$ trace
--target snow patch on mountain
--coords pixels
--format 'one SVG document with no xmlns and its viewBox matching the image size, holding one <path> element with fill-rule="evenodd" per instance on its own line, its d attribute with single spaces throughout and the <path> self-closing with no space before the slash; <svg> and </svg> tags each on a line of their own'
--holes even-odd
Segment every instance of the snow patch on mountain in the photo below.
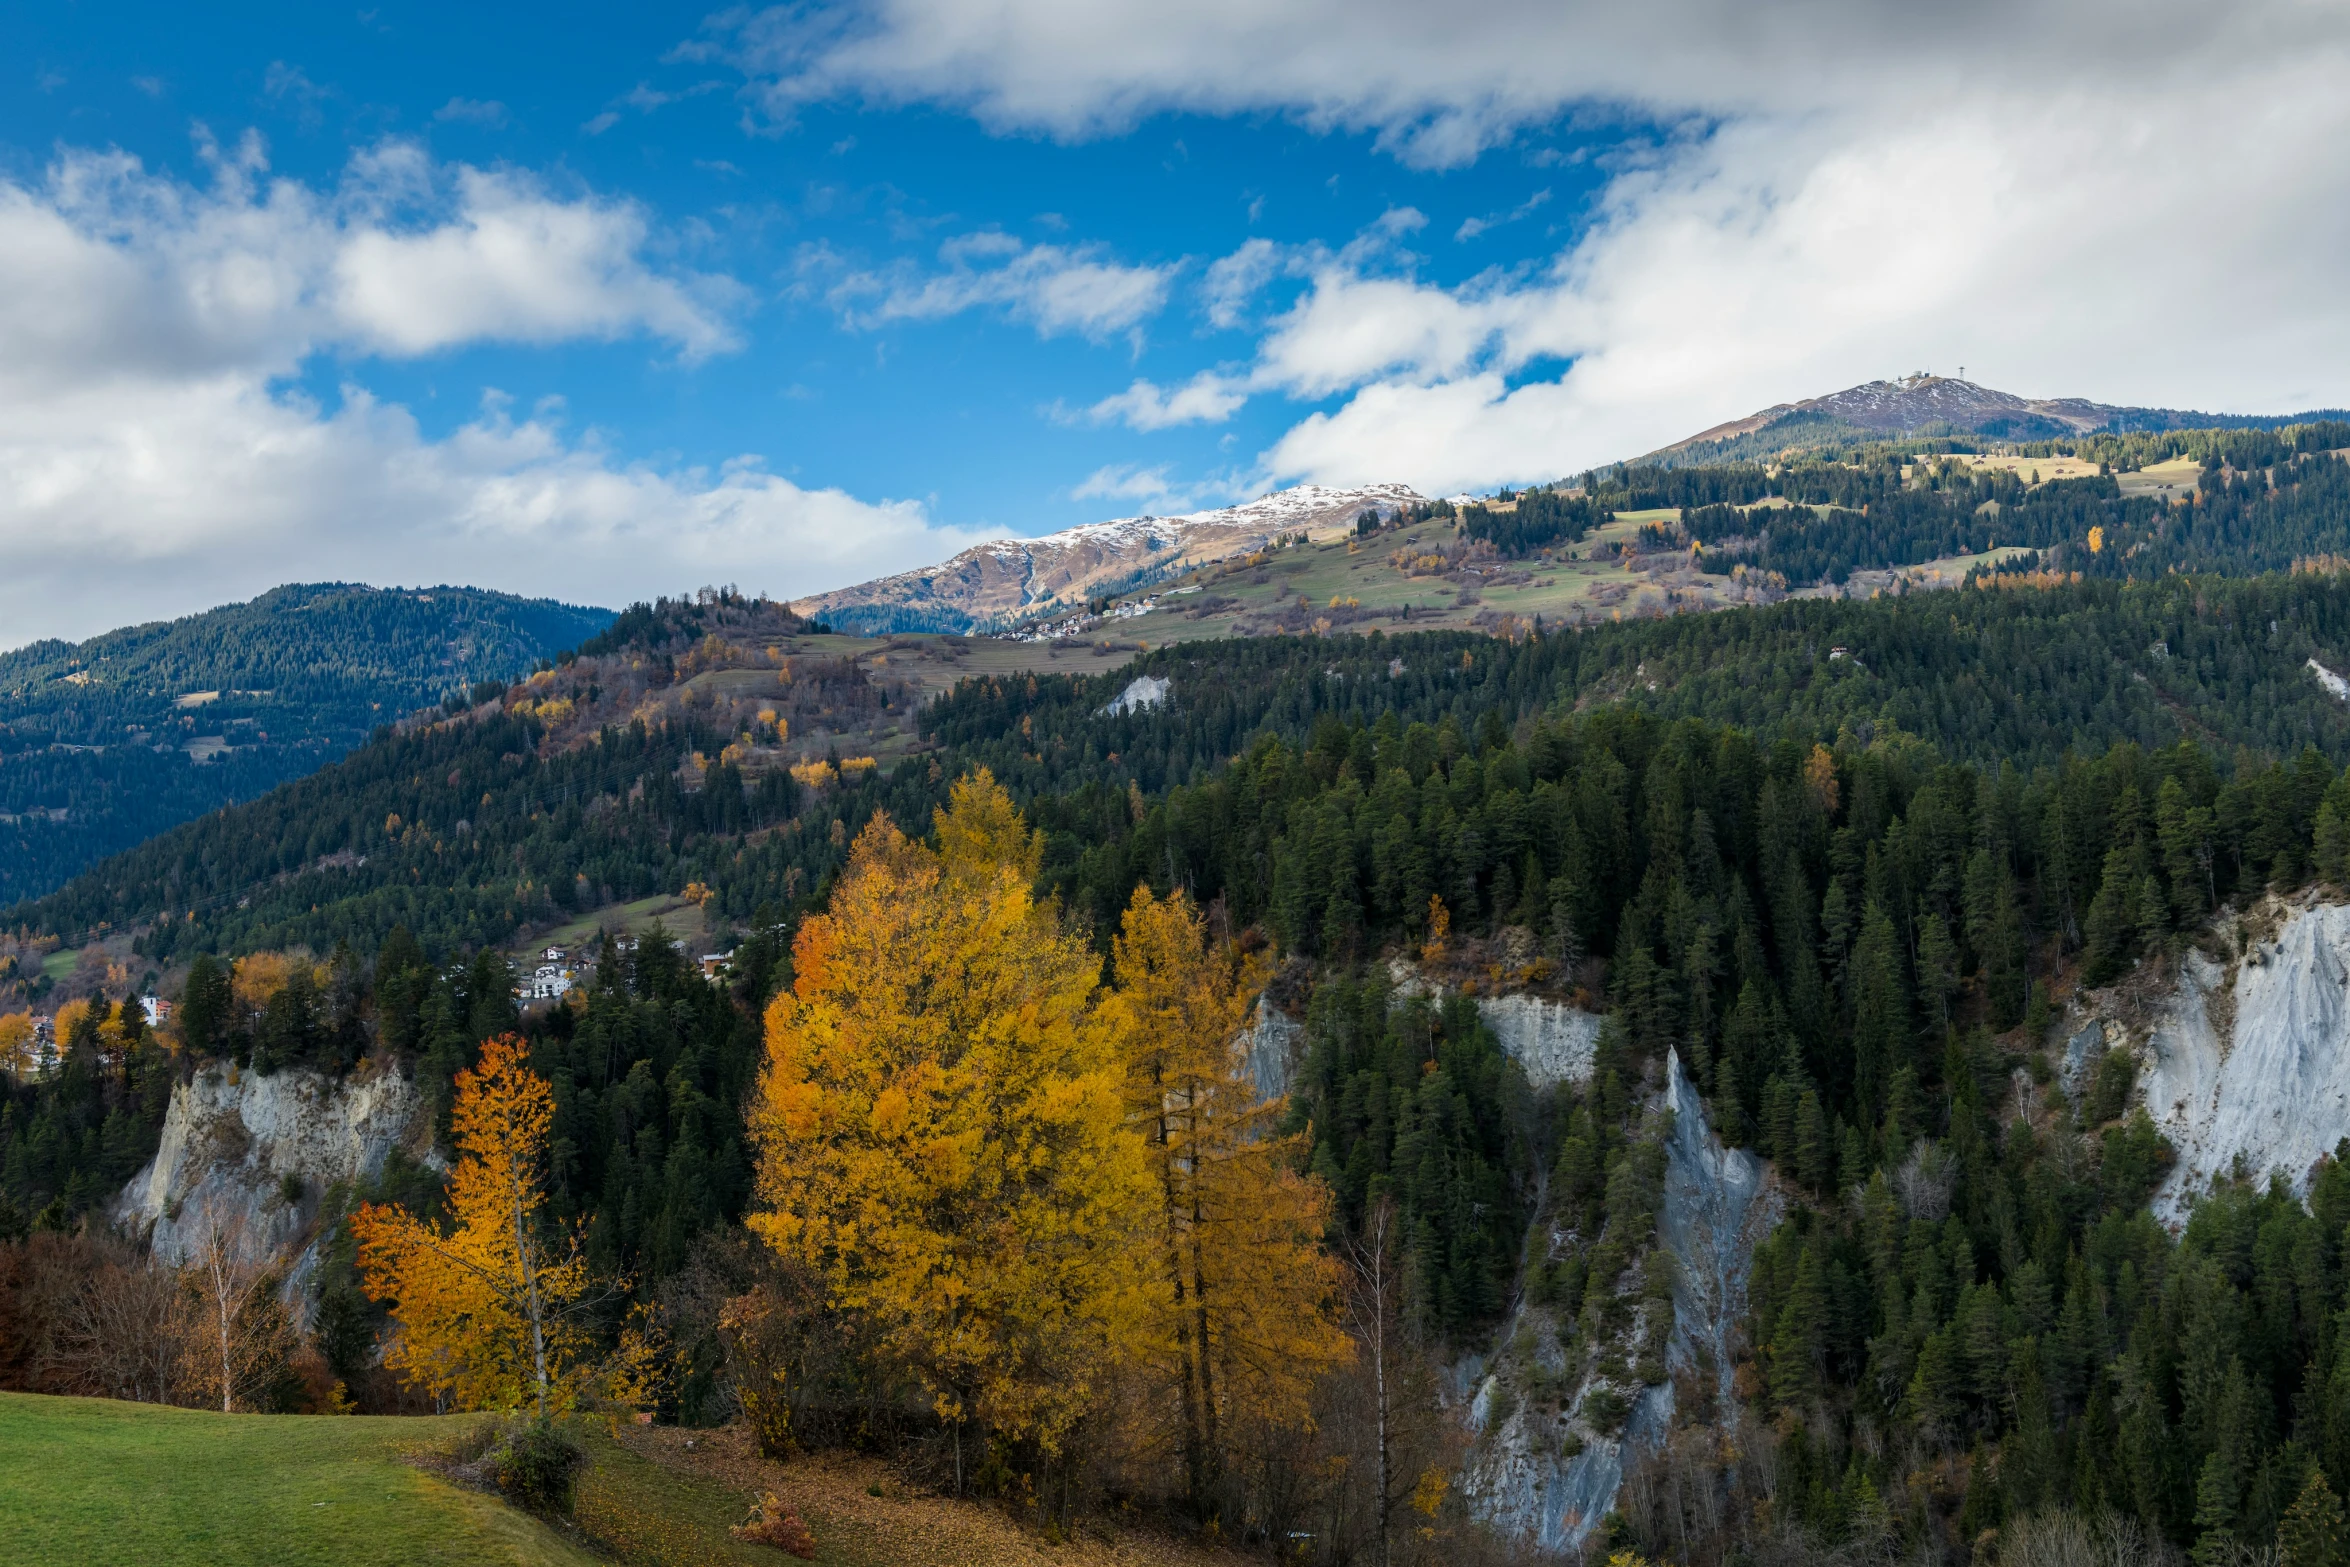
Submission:
<svg viewBox="0 0 2350 1567">
<path fill-rule="evenodd" d="M 1349 489 L 1304 485 L 1271 493 L 1247 504 L 1164 517 L 1147 515 L 1108 520 L 1034 538 L 1006 538 L 978 544 L 945 562 L 794 601 L 794 612 L 847 629 L 873 632 L 902 631 L 994 632 L 1080 607 L 1089 599 L 1135 589 L 1196 566 L 1262 548 L 1287 535 L 1328 538 L 1348 530 L 1365 509 L 1388 516 L 1423 499 L 1407 485 L 1375 484 Z"/>
</svg>

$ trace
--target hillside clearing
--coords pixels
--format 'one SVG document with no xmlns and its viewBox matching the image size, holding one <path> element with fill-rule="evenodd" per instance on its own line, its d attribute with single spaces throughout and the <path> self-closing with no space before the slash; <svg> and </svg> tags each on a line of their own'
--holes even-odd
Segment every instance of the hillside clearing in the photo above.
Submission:
<svg viewBox="0 0 2350 1567">
<path fill-rule="evenodd" d="M 0 1393 L 0 1532 L 9 1559 L 95 1567 L 200 1562 L 226 1567 L 316 1563 L 347 1567 L 585 1567 L 598 1559 L 525 1514 L 414 1468 L 404 1455 L 452 1436 L 481 1418 L 234 1416 L 135 1403 Z"/>
<path fill-rule="evenodd" d="M 437 1477 L 409 1461 L 489 1417 L 240 1416 L 108 1400 L 0 1393 L 0 1558 L 90 1567 L 200 1562 L 231 1567 L 313 1563 L 349 1567 L 580 1567 L 615 1559 L 643 1567 L 749 1567 L 788 1560 L 780 1552 L 731 1537 L 761 1493 L 774 1492 L 809 1524 L 828 1567 L 1047 1567 L 1218 1567 L 1235 1557 L 1159 1536 L 1089 1532 L 1056 1547 L 997 1506 L 938 1497 L 904 1485 L 879 1460 L 829 1455 L 780 1464 L 758 1458 L 745 1430 L 695 1431 L 575 1422 L 591 1460 L 578 1485 L 577 1522 L 586 1544 L 495 1499 Z"/>
</svg>

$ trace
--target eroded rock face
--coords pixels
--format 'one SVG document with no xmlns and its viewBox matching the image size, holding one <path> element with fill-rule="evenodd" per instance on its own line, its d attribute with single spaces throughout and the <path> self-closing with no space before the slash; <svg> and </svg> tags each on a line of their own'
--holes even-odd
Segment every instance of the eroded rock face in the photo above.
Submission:
<svg viewBox="0 0 2350 1567">
<path fill-rule="evenodd" d="M 1600 1435 L 1569 1416 L 1600 1381 L 1596 1372 L 1582 1378 L 1570 1397 L 1556 1402 L 1523 1395 L 1536 1384 L 1572 1373 L 1551 1312 L 1520 1303 L 1506 1323 L 1491 1363 L 1478 1365 L 1466 1420 L 1477 1438 L 1465 1482 L 1480 1516 L 1502 1531 L 1552 1553 L 1579 1549 L 1614 1505 L 1631 1458 L 1662 1446 L 1678 1414 L 1673 1381 L 1630 1391 L 1630 1408 L 1618 1435 Z M 1759 1159 L 1747 1151 L 1726 1149 L 1711 1130 L 1703 1102 L 1673 1052 L 1657 1109 L 1673 1114 L 1657 1228 L 1659 1250 L 1671 1259 L 1673 1320 L 1666 1350 L 1667 1370 L 1692 1373 L 1715 1390 L 1714 1408 L 1681 1413 L 1730 1433 L 1740 1417 L 1733 1381 L 1733 1357 L 1747 1309 L 1747 1285 L 1754 1248 L 1776 1222 L 1782 1207 Z"/>
<path fill-rule="evenodd" d="M 111 1216 L 124 1230 L 147 1236 L 157 1260 L 175 1266 L 188 1261 L 208 1221 L 240 1234 L 249 1255 L 284 1258 L 304 1238 L 324 1190 L 336 1182 L 364 1182 L 378 1177 L 396 1147 L 430 1162 L 430 1124 L 417 1086 L 399 1071 L 362 1069 L 339 1082 L 307 1070 L 288 1070 L 264 1077 L 218 1062 L 175 1087 L 155 1159 L 123 1189 Z M 297 1177 L 300 1195 L 289 1203 L 286 1177 Z"/>
<path fill-rule="evenodd" d="M 1299 1022 L 1260 995 L 1255 1022 L 1238 1036 L 1234 1046 L 1242 1055 L 1260 1099 L 1277 1099 L 1288 1093 L 1299 1063 L 1298 1054 L 1302 1046 L 1303 1028 Z"/>
<path fill-rule="evenodd" d="M 1590 1080 L 1603 1018 L 1567 1003 L 1525 993 L 1479 997 L 1477 1003 L 1480 1018 L 1493 1032 L 1505 1056 L 1519 1062 L 1535 1089 Z M 1387 973 L 1397 995 L 1443 995 L 1446 989 L 1404 958 L 1390 958 Z"/>
<path fill-rule="evenodd" d="M 1674 1054 L 1669 1055 L 1667 1099 L 1676 1119 L 1668 1144 L 1663 1201 L 1658 1220 L 1659 1242 L 1676 1263 L 1673 1284 L 1675 1323 L 1667 1363 L 1676 1369 L 1687 1367 L 1712 1380 L 1716 1394 L 1715 1419 L 1727 1432 L 1740 1414 L 1733 1381 L 1733 1358 L 1748 1309 L 1747 1291 L 1754 1249 L 1776 1224 L 1783 1210 L 1779 1190 L 1766 1181 L 1763 1162 L 1748 1149 L 1726 1149 L 1710 1128 L 1702 1099 Z"/>
<path fill-rule="evenodd" d="M 1505 1055 L 1519 1062 L 1533 1087 L 1539 1088 L 1590 1080 L 1602 1018 L 1568 1004 L 1525 994 L 1479 998 L 1479 1016 L 1494 1033 Z"/>
<path fill-rule="evenodd" d="M 2231 976 L 2202 952 L 2191 950 L 2183 957 L 2175 990 L 2153 1023 L 2140 1054 L 2140 1089 L 2148 1114 L 2178 1153 L 2178 1162 L 2154 1197 L 2155 1213 L 2169 1223 L 2181 1222 L 2191 1198 L 2238 1165 L 2256 1182 L 2281 1174 L 2296 1192 L 2305 1192 L 2312 1167 L 2350 1133 L 2350 906 L 2320 904 L 2287 911 L 2274 937 L 2254 943 Z"/>
</svg>

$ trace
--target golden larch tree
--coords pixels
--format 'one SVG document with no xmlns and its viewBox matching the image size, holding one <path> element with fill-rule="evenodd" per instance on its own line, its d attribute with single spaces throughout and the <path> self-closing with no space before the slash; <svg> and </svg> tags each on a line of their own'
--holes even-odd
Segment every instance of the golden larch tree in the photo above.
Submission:
<svg viewBox="0 0 2350 1567">
<path fill-rule="evenodd" d="M 466 1409 L 514 1408 L 531 1398 L 542 1418 L 569 1402 L 582 1335 L 572 1318 L 586 1302 L 589 1280 L 575 1234 L 551 1240 L 541 1233 L 545 1150 L 555 1104 L 548 1083 L 529 1069 L 525 1041 L 509 1033 L 486 1042 L 477 1066 L 456 1076 L 452 1126 L 460 1157 L 449 1184 L 450 1227 L 445 1231 L 396 1206 L 368 1204 L 352 1218 L 365 1285 L 376 1298 L 390 1301 L 401 1331 L 384 1362 L 436 1396 L 447 1396 Z"/>
<path fill-rule="evenodd" d="M 752 1228 L 780 1253 L 819 1270 L 837 1307 L 863 1314 L 959 1433 L 966 1422 L 1052 1447 L 1085 1409 L 1138 1290 L 1134 1235 L 1149 1200 L 1140 1140 L 1125 1122 L 1115 1040 L 1095 1012 L 1099 959 L 1031 889 L 1038 847 L 1005 794 L 984 771 L 955 785 L 931 849 L 878 815 L 858 837 L 825 913 L 804 920 L 794 945 L 794 983 L 767 1011 L 767 1059 L 750 1119 L 762 1153 Z"/>
<path fill-rule="evenodd" d="M 1211 941 L 1201 914 L 1183 893 L 1161 901 L 1144 885 L 1135 892 L 1114 947 L 1116 990 L 1107 1008 L 1122 1041 L 1127 1114 L 1147 1145 L 1155 1203 L 1151 1305 L 1142 1342 L 1175 1418 L 1193 1505 L 1206 1510 L 1228 1446 L 1242 1431 L 1304 1424 L 1315 1379 L 1348 1355 L 1348 1341 L 1334 1319 L 1341 1275 L 1322 1242 L 1330 1220 L 1330 1195 L 1322 1182 L 1298 1172 L 1304 1137 L 1274 1135 L 1285 1102 L 1259 1096 L 1240 1045 L 1264 972 L 1227 942 Z"/>
</svg>

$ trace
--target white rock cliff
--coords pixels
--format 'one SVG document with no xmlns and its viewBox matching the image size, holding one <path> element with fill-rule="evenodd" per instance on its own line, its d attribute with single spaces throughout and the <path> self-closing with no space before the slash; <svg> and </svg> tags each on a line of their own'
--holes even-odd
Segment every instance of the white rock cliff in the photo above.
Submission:
<svg viewBox="0 0 2350 1567">
<path fill-rule="evenodd" d="M 2140 1087 L 2148 1114 L 2179 1155 L 2153 1202 L 2165 1222 L 2180 1223 L 2192 1198 L 2238 1166 L 2255 1181 L 2280 1174 L 2296 1192 L 2304 1192 L 2314 1165 L 2350 1133 L 2350 906 L 2289 906 L 2274 937 L 2253 943 L 2231 976 L 2199 950 L 2185 954 L 2175 990 L 2160 1010 L 2140 1051 Z"/>
<path fill-rule="evenodd" d="M 1565 1358 L 1550 1332 L 1521 1333 L 1530 1309 L 1522 1303 L 1504 1325 L 1492 1364 L 1469 1368 L 1480 1381 L 1467 1418 L 1476 1439 L 1465 1482 L 1478 1514 L 1504 1532 L 1551 1552 L 1572 1552 L 1584 1543 L 1615 1504 L 1628 1461 L 1661 1445 L 1676 1417 L 1675 1385 L 1669 1380 L 1639 1391 L 1617 1437 L 1594 1436 L 1568 1457 L 1560 1418 L 1534 1400 L 1509 1397 L 1506 1386 L 1564 1370 Z M 1665 1356 L 1668 1371 L 1691 1373 L 1714 1390 L 1714 1408 L 1687 1414 L 1731 1432 L 1741 1416 L 1733 1388 L 1733 1355 L 1747 1309 L 1747 1286 L 1754 1248 L 1777 1221 L 1782 1207 L 1759 1159 L 1748 1151 L 1726 1149 L 1710 1128 L 1702 1099 L 1672 1052 L 1657 1108 L 1673 1115 L 1657 1229 L 1658 1249 L 1671 1258 L 1673 1322 Z M 1593 1384 L 1586 1378 L 1565 1405 L 1573 1409 Z"/>
<path fill-rule="evenodd" d="M 284 1257 L 303 1239 L 321 1194 L 334 1183 L 372 1181 L 398 1147 L 430 1161 L 430 1123 L 416 1085 L 398 1070 L 361 1070 L 338 1082 L 308 1070 L 287 1070 L 265 1077 L 216 1062 L 175 1088 L 155 1159 L 128 1183 L 114 1205 L 112 1217 L 123 1230 L 148 1236 L 157 1259 L 177 1266 L 188 1259 L 209 1221 L 240 1234 L 250 1255 Z M 288 1176 L 297 1180 L 300 1195 L 288 1202 Z"/>
</svg>

